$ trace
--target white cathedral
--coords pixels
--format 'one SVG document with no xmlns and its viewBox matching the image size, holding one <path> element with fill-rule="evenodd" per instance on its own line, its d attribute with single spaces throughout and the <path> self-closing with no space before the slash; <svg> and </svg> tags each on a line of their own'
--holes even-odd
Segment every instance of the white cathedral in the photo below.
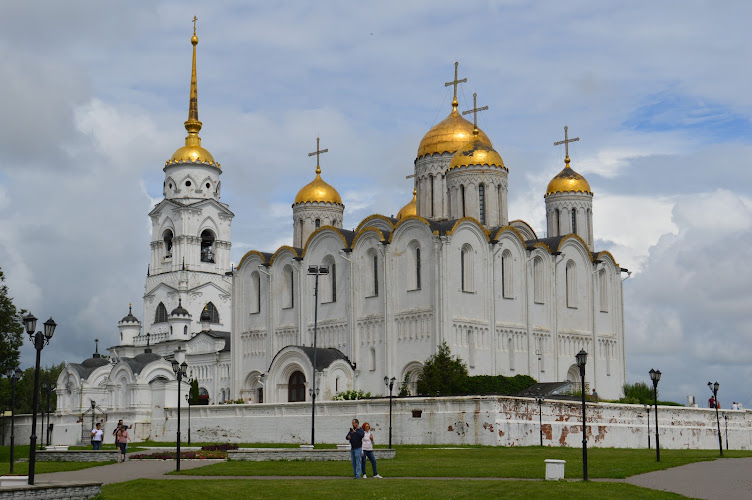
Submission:
<svg viewBox="0 0 752 500">
<path fill-rule="evenodd" d="M 142 322 L 130 312 L 118 323 L 119 339 L 107 359 L 97 354 L 81 363 L 67 363 L 57 382 L 58 412 L 80 414 L 93 402 L 110 411 L 134 410 L 147 418 L 152 407 L 176 406 L 176 379 L 170 363 L 175 359 L 188 365 L 188 378 L 198 380 L 202 400 L 211 404 L 240 399 L 256 404 L 311 400 L 312 378 L 316 377 L 317 399 L 330 400 L 339 392 L 354 389 L 384 395 L 384 376 L 406 382 L 413 395 L 424 361 L 444 342 L 466 362 L 470 375 L 529 375 L 542 382 L 580 381 L 574 355 L 582 348 L 589 353 L 586 383 L 603 397 L 618 398 L 625 380 L 622 269 L 608 251 L 595 251 L 592 223 L 593 194 L 587 181 L 571 168 L 566 134 L 564 169 L 552 178 L 544 194 L 547 222 L 545 237 L 540 237 L 525 221 L 508 219 L 508 168 L 485 133 L 458 112 L 456 64 L 451 113 L 427 132 L 416 149 L 414 198 L 393 217 L 375 214 L 363 219 L 353 232 L 342 228 L 345 207 L 337 190 L 322 179 L 319 165 L 313 180 L 299 191 L 292 204 L 293 242 L 272 252 L 249 251 L 235 268 L 230 261 L 232 211 L 221 200 L 221 166 L 201 144 L 197 99 L 195 30 L 186 143 L 165 164 L 164 199 L 152 209 L 151 259 L 145 285 Z M 314 290 L 318 282 L 318 303 L 314 302 Z"/>
</svg>

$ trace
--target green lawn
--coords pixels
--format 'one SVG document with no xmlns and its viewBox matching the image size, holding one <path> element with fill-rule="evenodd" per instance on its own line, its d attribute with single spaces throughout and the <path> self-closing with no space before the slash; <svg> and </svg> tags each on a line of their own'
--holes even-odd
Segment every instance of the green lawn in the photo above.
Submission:
<svg viewBox="0 0 752 500">
<path fill-rule="evenodd" d="M 582 476 L 582 450 L 575 448 L 502 447 L 464 447 L 457 449 L 442 449 L 427 447 L 398 446 L 395 459 L 378 461 L 379 473 L 386 477 L 470 477 L 543 478 L 545 469 L 544 459 L 566 459 L 565 475 L 568 479 Z M 669 468 L 694 462 L 718 458 L 718 452 L 713 450 L 661 450 L 661 463 L 656 463 L 654 450 L 596 448 L 588 450 L 589 478 L 623 478 L 642 473 Z M 295 461 L 257 462 L 231 461 L 181 472 L 175 474 L 218 476 L 267 476 L 271 475 L 288 476 L 293 475 L 308 476 L 346 476 L 352 474 L 350 462 L 317 462 Z M 728 451 L 723 454 L 727 458 L 752 456 L 752 451 Z"/>
</svg>

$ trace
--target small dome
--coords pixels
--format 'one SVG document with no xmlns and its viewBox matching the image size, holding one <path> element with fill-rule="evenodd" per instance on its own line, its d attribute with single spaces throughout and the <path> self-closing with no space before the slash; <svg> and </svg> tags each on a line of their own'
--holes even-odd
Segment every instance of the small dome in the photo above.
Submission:
<svg viewBox="0 0 752 500">
<path fill-rule="evenodd" d="M 480 139 L 479 133 L 474 138 L 455 153 L 447 170 L 466 166 L 477 165 L 485 165 L 498 167 L 506 169 L 500 154 L 489 144 Z"/>
<path fill-rule="evenodd" d="M 219 167 L 221 165 L 217 164 L 209 151 L 199 145 L 194 145 L 190 146 L 186 145 L 178 149 L 167 163 L 167 164 L 188 162 L 193 163 L 207 163 L 213 166 Z"/>
<path fill-rule="evenodd" d="M 211 315 L 209 312 L 207 307 L 205 307 L 200 316 L 200 320 L 202 323 L 205 322 L 211 322 Z"/>
<path fill-rule="evenodd" d="M 397 219 L 401 219 L 410 216 L 417 216 L 417 192 L 414 188 L 412 200 L 408 203 L 399 211 L 397 215 Z"/>
<path fill-rule="evenodd" d="M 593 195 L 589 184 L 583 176 L 573 170 L 569 165 L 570 161 L 569 156 L 565 160 L 565 168 L 550 181 L 548 185 L 545 197 L 555 193 L 576 192 Z"/>
<path fill-rule="evenodd" d="M 324 181 L 320 176 L 321 170 L 319 166 L 317 166 L 315 179 L 310 183 L 305 186 L 298 192 L 293 205 L 301 203 L 311 203 L 316 202 L 342 205 L 342 201 L 340 196 L 336 189 Z"/>
<path fill-rule="evenodd" d="M 178 307 L 173 310 L 170 315 L 173 316 L 177 315 L 190 317 L 190 313 L 184 308 L 182 306 L 182 299 L 179 299 L 179 303 Z"/>
<path fill-rule="evenodd" d="M 436 153 L 455 152 L 473 139 L 473 124 L 461 116 L 457 109 L 456 100 L 453 104 L 453 108 L 449 116 L 429 130 L 422 139 L 419 146 L 417 158 Z M 479 139 L 490 146 L 491 142 L 484 132 L 479 131 Z"/>
<path fill-rule="evenodd" d="M 140 321 L 132 314 L 132 304 L 129 304 L 129 314 L 121 319 L 121 323 L 130 322 L 136 322 Z"/>
</svg>

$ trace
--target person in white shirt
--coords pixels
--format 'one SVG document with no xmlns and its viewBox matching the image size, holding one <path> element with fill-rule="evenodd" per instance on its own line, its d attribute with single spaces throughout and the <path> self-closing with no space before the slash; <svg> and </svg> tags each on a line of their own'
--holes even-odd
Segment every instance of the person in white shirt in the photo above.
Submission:
<svg viewBox="0 0 752 500">
<path fill-rule="evenodd" d="M 94 450 L 101 450 L 101 448 L 103 437 L 103 431 L 101 428 L 101 423 L 96 423 L 95 427 L 91 432 L 91 443 Z"/>
<path fill-rule="evenodd" d="M 382 478 L 377 471 L 376 461 L 373 449 L 374 440 L 369 423 L 365 422 L 362 427 L 364 431 L 364 436 L 362 442 L 362 462 L 361 469 L 363 478 L 367 478 L 366 471 L 366 458 L 371 462 L 374 478 Z"/>
<path fill-rule="evenodd" d="M 732 407 L 731 409 L 734 410 L 738 410 L 738 406 L 737 402 L 733 402 Z"/>
</svg>

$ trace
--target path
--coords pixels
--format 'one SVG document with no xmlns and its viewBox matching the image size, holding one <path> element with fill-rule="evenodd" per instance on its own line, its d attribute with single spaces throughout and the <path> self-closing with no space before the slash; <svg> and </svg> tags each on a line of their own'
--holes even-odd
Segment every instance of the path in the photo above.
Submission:
<svg viewBox="0 0 752 500">
<path fill-rule="evenodd" d="M 77 481 L 86 482 L 101 482 L 105 484 L 109 484 L 141 479 L 163 479 L 165 474 L 175 470 L 175 460 L 129 460 L 122 463 L 118 463 L 74 471 L 70 471 L 40 474 L 36 474 L 36 484 L 43 484 L 57 482 Z M 224 460 L 181 460 L 181 470 L 187 470 L 217 463 L 224 462 Z"/>
</svg>

